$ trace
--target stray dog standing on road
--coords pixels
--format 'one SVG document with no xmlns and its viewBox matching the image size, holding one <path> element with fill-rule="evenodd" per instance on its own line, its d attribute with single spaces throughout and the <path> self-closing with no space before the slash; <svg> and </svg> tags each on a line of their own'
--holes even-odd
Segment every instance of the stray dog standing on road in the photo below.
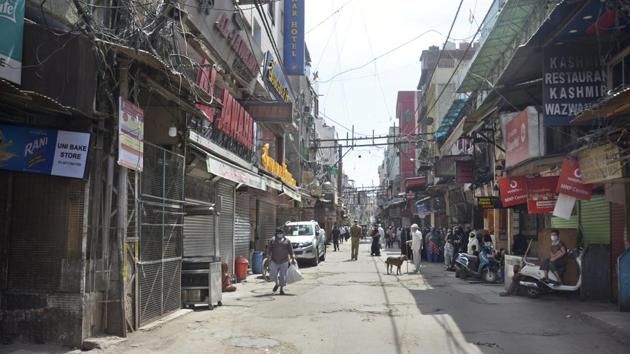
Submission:
<svg viewBox="0 0 630 354">
<path fill-rule="evenodd" d="M 408 260 L 407 256 L 403 255 L 399 256 L 391 256 L 387 257 L 385 263 L 387 267 L 387 274 L 390 274 L 391 271 L 393 271 L 393 266 L 397 266 L 397 275 L 400 274 L 401 267 L 404 261 L 408 261 Z"/>
</svg>

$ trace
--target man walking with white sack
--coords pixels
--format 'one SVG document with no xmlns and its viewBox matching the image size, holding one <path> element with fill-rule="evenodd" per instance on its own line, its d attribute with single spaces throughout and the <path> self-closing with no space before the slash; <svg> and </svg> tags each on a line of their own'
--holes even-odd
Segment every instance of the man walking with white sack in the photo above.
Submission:
<svg viewBox="0 0 630 354">
<path fill-rule="evenodd" d="M 284 288 L 287 282 L 287 273 L 289 266 L 289 261 L 295 264 L 296 263 L 292 245 L 290 241 L 285 238 L 282 228 L 277 228 L 274 239 L 267 249 L 267 258 L 271 260 L 270 265 L 270 277 L 275 283 L 273 290 L 273 294 L 280 288 L 280 295 L 285 295 Z"/>
</svg>

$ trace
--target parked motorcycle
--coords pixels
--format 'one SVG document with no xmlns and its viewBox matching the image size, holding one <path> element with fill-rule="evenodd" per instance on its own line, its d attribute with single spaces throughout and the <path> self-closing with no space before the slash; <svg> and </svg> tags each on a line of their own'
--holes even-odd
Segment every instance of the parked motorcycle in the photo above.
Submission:
<svg viewBox="0 0 630 354">
<path fill-rule="evenodd" d="M 456 277 L 463 279 L 470 277 L 479 278 L 488 283 L 495 283 L 499 278 L 498 273 L 501 265 L 493 257 L 491 248 L 483 246 L 479 254 L 479 256 L 477 256 L 465 253 L 459 253 L 455 261 L 456 273 Z"/>
<path fill-rule="evenodd" d="M 555 292 L 573 292 L 580 289 L 582 280 L 582 265 L 581 260 L 583 253 L 580 248 L 567 250 L 568 264 L 573 260 L 577 266 L 578 279 L 575 285 L 568 285 L 562 284 L 562 280 L 557 278 L 554 272 L 548 272 L 549 282 L 543 281 L 544 275 L 544 271 L 540 269 L 540 266 L 530 262 L 526 258 L 530 248 L 529 246 L 522 259 L 520 269 L 518 272 L 519 287 L 525 290 L 527 296 L 534 298 L 546 293 Z M 563 277 L 561 272 L 560 277 Z"/>
</svg>

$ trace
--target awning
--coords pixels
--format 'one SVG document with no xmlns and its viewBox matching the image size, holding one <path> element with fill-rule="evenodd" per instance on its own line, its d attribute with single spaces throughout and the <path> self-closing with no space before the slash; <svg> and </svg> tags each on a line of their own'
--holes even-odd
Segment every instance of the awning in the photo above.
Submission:
<svg viewBox="0 0 630 354">
<path fill-rule="evenodd" d="M 626 89 L 604 98 L 598 103 L 589 109 L 582 112 L 573 119 L 571 123 L 583 122 L 596 119 L 611 119 L 630 115 L 630 88 L 626 88 Z"/>
<path fill-rule="evenodd" d="M 0 79 L 0 102 L 3 102 L 9 105 L 14 105 L 29 111 L 54 113 L 71 115 L 74 113 L 85 116 L 78 111 L 70 107 L 64 106 L 59 102 L 52 98 L 33 91 L 27 91 L 19 89 L 18 87 L 5 80 Z"/>
<path fill-rule="evenodd" d="M 458 123 L 461 118 L 463 109 L 468 100 L 466 99 L 455 99 L 451 105 L 448 111 L 442 120 L 438 129 L 434 134 L 434 138 L 439 142 L 443 141 L 447 138 L 450 131 L 452 127 Z"/>
<path fill-rule="evenodd" d="M 252 172 L 214 156 L 206 153 L 206 161 L 208 173 L 221 177 L 234 182 L 246 185 L 250 187 L 266 191 L 266 184 L 262 177 Z"/>
<path fill-rule="evenodd" d="M 464 125 L 466 121 L 466 117 L 465 117 L 459 121 L 459 122 L 448 136 L 445 142 L 440 148 L 440 155 L 450 155 L 452 147 L 463 134 L 464 129 Z"/>
<path fill-rule="evenodd" d="M 294 190 L 290 187 L 285 184 L 284 183 L 282 188 L 283 190 L 284 195 L 285 194 L 292 199 L 296 201 L 301 202 L 301 194 L 297 191 Z"/>
<path fill-rule="evenodd" d="M 537 174 L 554 169 L 561 166 L 565 156 L 564 154 L 556 154 L 547 156 L 532 158 L 521 162 L 512 167 L 506 169 L 508 173 L 506 174 L 509 176 L 524 176 Z"/>
<path fill-rule="evenodd" d="M 411 190 L 426 187 L 427 183 L 427 178 L 425 177 L 415 177 L 411 178 L 406 178 L 404 182 L 405 188 L 407 190 Z"/>
<path fill-rule="evenodd" d="M 267 187 L 274 189 L 281 192 L 283 191 L 283 184 L 273 178 L 267 176 L 263 176 L 263 178 Z"/>
<path fill-rule="evenodd" d="M 499 9 L 500 0 L 494 2 L 486 19 L 482 25 L 484 30 L 489 32 L 486 36 L 482 35 L 479 48 L 474 57 L 464 79 L 456 91 L 461 93 L 471 92 L 487 84 L 486 80 L 492 80 L 496 65 L 507 64 L 506 59 L 510 58 L 523 34 L 531 26 L 531 22 L 543 17 L 551 6 L 556 6 L 545 0 L 509 0 Z"/>
</svg>

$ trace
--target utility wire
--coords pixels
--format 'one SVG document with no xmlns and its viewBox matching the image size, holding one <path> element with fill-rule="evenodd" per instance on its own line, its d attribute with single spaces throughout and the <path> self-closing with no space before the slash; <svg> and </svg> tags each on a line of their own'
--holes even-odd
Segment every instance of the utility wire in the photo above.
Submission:
<svg viewBox="0 0 630 354">
<path fill-rule="evenodd" d="M 314 30 L 326 22 L 335 15 L 339 13 L 343 8 L 353 1 L 354 0 L 349 0 L 336 10 L 320 22 L 318 23 L 307 31 L 306 34 L 307 34 Z"/>
</svg>

